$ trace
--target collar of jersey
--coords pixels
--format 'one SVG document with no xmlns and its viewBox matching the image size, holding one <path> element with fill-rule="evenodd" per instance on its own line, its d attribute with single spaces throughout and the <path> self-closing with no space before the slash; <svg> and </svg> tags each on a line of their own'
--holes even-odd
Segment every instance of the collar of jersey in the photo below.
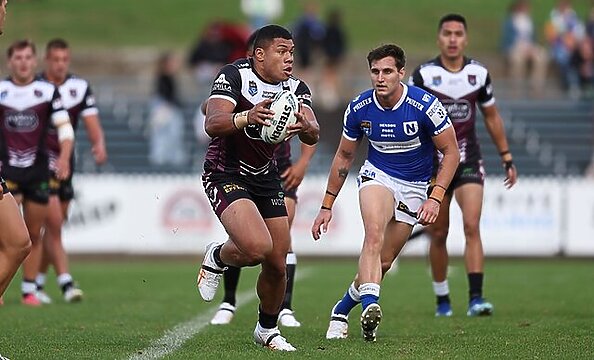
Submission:
<svg viewBox="0 0 594 360">
<path fill-rule="evenodd" d="M 403 92 L 400 99 L 398 101 L 390 110 L 393 111 L 399 108 L 404 101 L 407 95 L 408 90 L 408 86 L 402 82 L 401 83 L 403 86 Z M 375 90 L 373 90 L 373 95 L 372 93 L 373 100 L 378 109 L 383 110 L 381 111 L 385 111 L 388 109 L 383 108 L 377 99 Z"/>
</svg>

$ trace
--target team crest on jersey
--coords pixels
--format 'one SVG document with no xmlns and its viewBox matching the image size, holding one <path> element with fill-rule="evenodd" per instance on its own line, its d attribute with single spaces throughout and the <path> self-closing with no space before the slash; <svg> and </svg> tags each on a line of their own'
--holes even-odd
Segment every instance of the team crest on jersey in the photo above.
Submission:
<svg viewBox="0 0 594 360">
<path fill-rule="evenodd" d="M 372 131 L 372 126 L 371 121 L 362 121 L 360 125 L 361 130 L 369 137 L 371 135 Z"/>
<path fill-rule="evenodd" d="M 470 85 L 476 85 L 477 81 L 476 79 L 476 75 L 468 75 L 468 81 Z"/>
<path fill-rule="evenodd" d="M 255 81 L 250 80 L 248 84 L 248 92 L 251 96 L 255 96 L 258 92 L 258 89 L 256 84 Z"/>
<path fill-rule="evenodd" d="M 38 97 L 42 97 L 43 94 L 41 90 L 35 89 L 34 92 L 34 96 Z"/>
<path fill-rule="evenodd" d="M 75 89 L 70 89 L 70 91 L 69 92 L 71 97 L 75 98 L 77 95 L 77 90 Z"/>
<path fill-rule="evenodd" d="M 432 84 L 435 86 L 439 86 L 442 82 L 441 76 L 434 76 L 432 79 Z"/>
<path fill-rule="evenodd" d="M 405 121 L 407 122 L 403 122 L 403 126 L 405 134 L 409 136 L 411 136 L 415 135 L 418 131 L 418 125 L 417 121 Z"/>
</svg>

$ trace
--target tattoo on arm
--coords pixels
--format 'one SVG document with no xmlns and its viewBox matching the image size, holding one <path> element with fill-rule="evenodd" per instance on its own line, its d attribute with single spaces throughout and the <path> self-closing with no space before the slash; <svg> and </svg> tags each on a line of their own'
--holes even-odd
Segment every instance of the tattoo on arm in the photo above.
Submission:
<svg viewBox="0 0 594 360">
<path fill-rule="evenodd" d="M 340 178 L 346 179 L 348 174 L 348 169 L 346 168 L 339 168 L 338 170 L 338 174 Z"/>
</svg>

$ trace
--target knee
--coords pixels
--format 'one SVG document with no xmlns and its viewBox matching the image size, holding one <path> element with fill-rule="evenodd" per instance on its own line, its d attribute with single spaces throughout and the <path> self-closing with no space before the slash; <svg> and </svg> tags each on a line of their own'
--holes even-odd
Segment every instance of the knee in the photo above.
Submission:
<svg viewBox="0 0 594 360">
<path fill-rule="evenodd" d="M 475 222 L 465 222 L 464 225 L 464 230 L 465 236 L 468 243 L 468 239 L 474 239 L 478 237 L 479 233 L 479 224 Z"/>
<path fill-rule="evenodd" d="M 449 230 L 449 227 L 442 227 L 438 228 L 435 228 L 430 231 L 431 235 L 432 244 L 435 245 L 439 246 L 443 246 L 447 243 L 446 242 Z"/>
<path fill-rule="evenodd" d="M 272 243 L 268 243 L 260 242 L 244 250 L 245 259 L 249 264 L 250 266 L 254 266 L 262 263 L 272 251 L 273 248 Z"/>
<path fill-rule="evenodd" d="M 28 234 L 24 234 L 14 238 L 13 240 L 7 248 L 9 253 L 9 258 L 16 259 L 19 263 L 27 257 L 31 251 L 32 243 Z"/>
</svg>

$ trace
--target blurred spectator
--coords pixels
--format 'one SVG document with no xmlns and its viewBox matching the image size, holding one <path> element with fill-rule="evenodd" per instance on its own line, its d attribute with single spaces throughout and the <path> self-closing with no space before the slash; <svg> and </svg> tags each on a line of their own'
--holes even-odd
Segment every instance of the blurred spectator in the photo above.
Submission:
<svg viewBox="0 0 594 360">
<path fill-rule="evenodd" d="M 250 25 L 252 31 L 270 23 L 271 23 L 281 15 L 283 11 L 283 0 L 241 0 L 241 10 L 249 19 Z"/>
<path fill-rule="evenodd" d="M 293 36 L 295 45 L 296 59 L 299 69 L 300 77 L 311 86 L 315 87 L 315 82 L 311 73 L 311 68 L 313 64 L 314 53 L 320 49 L 325 36 L 325 26 L 318 15 L 319 11 L 318 4 L 314 1 L 307 1 L 304 6 L 302 15 L 298 18 L 293 28 Z"/>
<path fill-rule="evenodd" d="M 347 41 L 342 21 L 342 14 L 338 8 L 333 8 L 328 14 L 326 24 L 325 35 L 323 39 L 323 48 L 326 58 L 322 88 L 320 92 L 320 103 L 325 107 L 329 109 L 335 109 L 339 104 L 339 93 L 341 87 L 339 73 L 344 57 L 346 51 Z"/>
<path fill-rule="evenodd" d="M 178 166 L 185 165 L 187 161 L 187 156 L 183 139 L 184 121 L 183 114 L 181 110 L 181 102 L 178 96 L 175 75 L 178 71 L 180 67 L 180 61 L 173 53 L 165 52 L 159 58 L 157 64 L 155 82 L 155 93 L 150 105 L 149 122 L 149 159 L 152 164 L 160 166 L 165 165 L 171 165 Z"/>
<path fill-rule="evenodd" d="M 545 33 L 551 48 L 552 57 L 559 69 L 564 88 L 569 91 L 570 96 L 575 97 L 580 95 L 580 84 L 584 78 L 589 76 L 587 70 L 588 64 L 592 62 L 591 55 L 592 57 L 590 46 L 586 40 L 585 28 L 583 24 L 572 7 L 570 0 L 558 0 L 556 7 L 551 11 L 549 20 L 545 28 Z"/>
<path fill-rule="evenodd" d="M 548 58 L 545 49 L 537 44 L 534 30 L 534 26 L 530 11 L 530 4 L 529 0 L 514 0 L 510 5 L 509 10 L 503 25 L 502 47 L 505 53 L 510 69 L 510 75 L 512 79 L 515 91 L 523 92 L 523 84 L 525 83 L 527 71 L 530 67 L 531 72 L 529 81 L 532 92 L 536 94 L 544 88 Z"/>
</svg>

